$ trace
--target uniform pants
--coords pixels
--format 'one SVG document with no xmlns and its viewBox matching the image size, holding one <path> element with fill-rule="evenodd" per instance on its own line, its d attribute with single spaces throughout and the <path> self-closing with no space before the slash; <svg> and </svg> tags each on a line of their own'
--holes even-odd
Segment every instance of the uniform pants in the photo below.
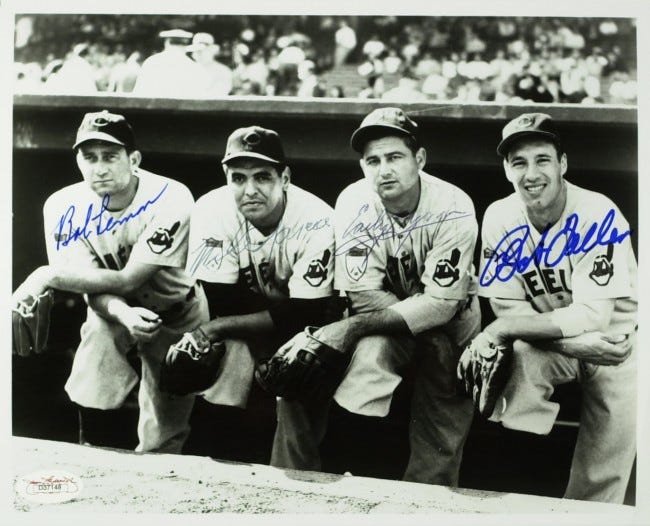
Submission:
<svg viewBox="0 0 650 526">
<path fill-rule="evenodd" d="M 176 396 L 161 392 L 159 388 L 160 365 L 170 345 L 177 342 L 185 331 L 189 331 L 208 320 L 207 302 L 201 288 L 197 287 L 196 295 L 185 303 L 181 311 L 171 319 L 166 319 L 156 338 L 151 342 L 138 344 L 138 355 L 142 363 L 142 376 L 138 393 L 139 412 L 138 429 L 139 443 L 135 451 L 179 453 L 189 433 L 189 418 L 194 402 L 194 396 Z M 135 344 L 124 327 L 99 316 L 89 308 L 87 319 L 81 328 L 81 341 L 74 358 L 71 373 L 66 383 L 65 388 L 71 400 L 84 407 L 107 410 L 120 407 L 138 381 L 138 375 L 128 362 L 125 355 Z"/>
<path fill-rule="evenodd" d="M 333 397 L 337 403 L 349 411 L 362 415 L 383 417 L 388 414 L 395 389 L 402 379 L 399 373 L 408 365 L 415 369 L 414 390 L 411 403 L 411 419 L 409 429 L 410 457 L 403 479 L 409 481 L 452 486 L 458 485 L 458 477 L 463 448 L 471 423 L 473 411 L 472 401 L 459 395 L 456 390 L 455 373 L 459 350 L 442 331 L 430 331 L 417 337 L 373 335 L 359 340 L 344 378 Z M 290 469 L 321 470 L 319 447 L 326 432 L 330 401 L 312 405 L 278 399 L 277 408 L 278 421 L 272 452 L 271 465 Z"/>
<path fill-rule="evenodd" d="M 565 498 L 616 503 L 623 502 L 636 451 L 636 335 L 631 335 L 634 347 L 631 356 L 624 362 L 616 366 L 597 366 L 557 353 L 540 350 L 525 342 L 517 341 L 514 350 L 513 373 L 491 420 L 500 422 L 508 428 L 540 434 L 549 434 L 559 410 L 559 404 L 549 401 L 555 386 L 577 379 L 582 386 L 582 401 L 579 432 L 572 462 L 570 476 Z"/>
</svg>

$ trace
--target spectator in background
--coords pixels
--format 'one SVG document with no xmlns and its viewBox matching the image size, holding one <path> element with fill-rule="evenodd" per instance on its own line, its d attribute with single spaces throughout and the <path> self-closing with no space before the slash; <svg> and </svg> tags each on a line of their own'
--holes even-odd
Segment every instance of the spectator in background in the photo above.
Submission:
<svg viewBox="0 0 650 526">
<path fill-rule="evenodd" d="M 368 86 L 360 91 L 357 97 L 363 99 L 381 99 L 383 95 L 385 90 L 385 86 L 384 81 L 381 75 L 370 75 L 367 79 Z"/>
<path fill-rule="evenodd" d="M 118 64 L 112 69 L 109 79 L 109 84 L 108 91 L 120 93 L 129 93 L 133 91 L 141 68 L 141 60 L 142 54 L 138 51 L 133 51 L 124 63 Z"/>
<path fill-rule="evenodd" d="M 15 76 L 14 93 L 35 93 L 41 91 L 42 87 L 42 79 L 47 78 L 44 71 L 43 71 L 38 63 L 34 62 L 25 64 L 16 62 L 14 66 L 15 68 Z M 59 69 L 63 62 L 59 59 Z"/>
<path fill-rule="evenodd" d="M 357 44 L 357 40 L 356 33 L 352 27 L 350 27 L 345 19 L 341 19 L 338 23 L 339 27 L 334 36 L 335 41 L 334 64 L 335 66 L 339 66 L 345 63 L 348 57 Z"/>
<path fill-rule="evenodd" d="M 397 87 L 390 89 L 383 94 L 382 100 L 402 103 L 413 102 L 422 102 L 428 100 L 422 92 L 417 89 L 418 81 L 410 72 L 405 72 L 404 76 L 399 79 Z"/>
<path fill-rule="evenodd" d="M 392 48 L 389 48 L 386 56 L 383 61 L 384 69 L 387 74 L 393 74 L 397 73 L 400 69 L 402 64 L 402 60 L 399 56 L 396 49 Z"/>
<path fill-rule="evenodd" d="M 298 71 L 298 66 L 306 60 L 306 55 L 301 42 L 295 40 L 290 36 L 285 35 L 278 38 L 277 45 L 281 50 L 278 55 L 278 95 L 296 95 L 299 86 Z"/>
<path fill-rule="evenodd" d="M 334 98 L 345 98 L 345 93 L 343 87 L 339 85 L 338 85 L 331 87 L 328 96 Z"/>
<path fill-rule="evenodd" d="M 298 67 L 298 78 L 300 82 L 297 93 L 297 96 L 302 97 L 311 97 L 315 96 L 314 90 L 318 84 L 318 78 L 315 72 L 315 65 L 313 61 L 309 60 L 304 60 Z"/>
<path fill-rule="evenodd" d="M 233 71 L 225 65 L 215 59 L 220 50 L 220 46 L 216 44 L 212 35 L 208 33 L 201 32 L 194 35 L 191 44 L 186 51 L 190 53 L 192 58 L 204 71 L 207 76 L 207 87 L 204 96 L 207 98 L 218 98 L 227 96 L 232 91 L 233 81 Z"/>
<path fill-rule="evenodd" d="M 384 52 L 386 48 L 385 44 L 384 44 L 375 33 L 364 45 L 362 51 L 364 55 L 368 60 L 372 61 L 380 57 Z"/>
<path fill-rule="evenodd" d="M 192 33 L 181 29 L 161 31 L 159 35 L 164 41 L 164 50 L 151 56 L 144 61 L 136 82 L 133 92 L 137 96 L 179 98 L 203 97 L 207 91 L 208 77 L 204 70 L 195 62 L 187 56 L 186 49 L 192 37 Z"/>
<path fill-rule="evenodd" d="M 87 59 L 88 55 L 89 47 L 88 43 L 80 43 L 75 45 L 72 51 L 63 63 L 58 71 L 50 76 L 44 86 L 45 91 L 49 93 L 64 94 L 86 95 L 97 92 L 97 87 L 95 79 L 96 72 Z"/>
</svg>

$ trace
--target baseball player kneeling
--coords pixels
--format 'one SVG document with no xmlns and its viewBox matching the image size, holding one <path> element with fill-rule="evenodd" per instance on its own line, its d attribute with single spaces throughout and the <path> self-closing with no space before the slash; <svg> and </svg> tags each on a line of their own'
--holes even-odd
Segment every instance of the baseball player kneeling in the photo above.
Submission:
<svg viewBox="0 0 650 526">
<path fill-rule="evenodd" d="M 473 203 L 467 195 L 456 186 L 423 172 L 427 152 L 419 145 L 417 124 L 398 108 L 382 108 L 368 114 L 352 136 L 351 145 L 361 156 L 360 165 L 365 178 L 347 187 L 340 195 L 335 207 L 336 259 L 335 288 L 348 294 L 352 316 L 315 330 L 311 336 L 329 347 L 349 356 L 349 365 L 332 398 L 342 407 L 357 414 L 383 417 L 389 413 L 393 393 L 407 369 L 411 369 L 415 379 L 411 405 L 410 443 L 411 452 L 404 480 L 457 486 L 462 452 L 473 414 L 471 402 L 458 394 L 455 379 L 456 365 L 462 349 L 480 330 L 480 314 L 476 297 L 472 261 L 478 230 Z M 278 402 L 278 424 L 272 454 L 272 465 L 300 469 L 320 470 L 319 446 L 326 429 L 330 399 L 324 402 L 307 403 L 282 399 Z M 298 335 L 278 352 L 291 353 L 305 346 L 305 335 Z"/>
<path fill-rule="evenodd" d="M 139 379 L 127 356 L 131 351 L 136 352 L 142 364 L 139 392 L 138 451 L 159 451 L 179 453 L 189 432 L 189 418 L 194 402 L 194 396 L 178 397 L 161 392 L 159 388 L 160 363 L 170 345 L 186 331 L 208 319 L 208 305 L 203 291 L 185 271 L 190 214 L 194 201 L 190 191 L 179 182 L 145 171 L 139 167 L 141 159 L 131 127 L 124 117 L 105 111 L 86 114 L 78 130 L 74 147 L 77 165 L 85 181 L 61 189 L 48 198 L 44 206 L 44 223 L 49 264 L 34 271 L 14 293 L 15 312 L 26 312 L 31 298 L 41 297 L 49 288 L 84 294 L 88 305 L 87 319 L 81 328 L 81 338 L 65 388 L 70 398 L 80 406 L 82 441 L 109 446 L 102 434 L 104 430 L 92 430 L 83 425 L 90 415 L 101 421 L 108 411 L 120 407 Z M 42 344 L 44 330 L 38 329 L 32 343 L 36 351 Z M 24 333 L 22 324 L 14 332 L 14 345 L 29 339 L 15 337 Z"/>
<path fill-rule="evenodd" d="M 553 120 L 546 114 L 534 113 L 518 116 L 505 126 L 497 151 L 502 157 L 506 176 L 513 185 L 514 193 L 489 205 L 483 220 L 480 294 L 488 298 L 497 317 L 468 348 L 459 362 L 459 375 L 475 399 L 481 413 L 508 428 L 542 434 L 550 433 L 560 405 L 549 400 L 555 385 L 578 379 L 582 387 L 580 426 L 565 498 L 622 503 L 635 455 L 636 420 L 636 262 L 630 240 L 629 225 L 615 204 L 607 196 L 575 186 L 563 179 L 569 163 Z M 499 371 L 501 362 L 506 364 L 506 375 Z"/>
<path fill-rule="evenodd" d="M 308 326 L 319 326 L 340 317 L 339 302 L 332 296 L 334 237 L 331 207 L 312 194 L 292 184 L 280 138 L 275 131 L 254 126 L 235 130 L 228 139 L 223 164 L 227 184 L 208 193 L 198 200 L 192 213 L 187 271 L 203 282 L 209 299 L 211 320 L 203 324 L 170 349 L 163 367 L 163 387 L 171 392 L 184 393 L 191 392 L 200 393 L 209 403 L 241 407 L 246 406 L 256 367 L 265 368 L 267 359 L 294 334 Z"/>
</svg>

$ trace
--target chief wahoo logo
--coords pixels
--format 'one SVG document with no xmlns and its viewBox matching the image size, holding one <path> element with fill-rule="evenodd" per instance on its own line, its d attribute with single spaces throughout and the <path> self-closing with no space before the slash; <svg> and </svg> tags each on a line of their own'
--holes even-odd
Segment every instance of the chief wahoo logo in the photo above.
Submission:
<svg viewBox="0 0 650 526">
<path fill-rule="evenodd" d="M 614 264 L 612 263 L 614 247 L 613 244 L 609 244 L 607 248 L 606 254 L 598 255 L 594 260 L 592 271 L 590 272 L 589 276 L 594 282 L 600 286 L 606 286 L 614 275 Z"/>
<path fill-rule="evenodd" d="M 459 279 L 459 270 L 457 266 L 460 260 L 461 253 L 459 249 L 455 248 L 452 251 L 449 259 L 440 259 L 437 263 L 433 276 L 433 280 L 441 287 L 448 287 L 450 286 Z"/>
</svg>

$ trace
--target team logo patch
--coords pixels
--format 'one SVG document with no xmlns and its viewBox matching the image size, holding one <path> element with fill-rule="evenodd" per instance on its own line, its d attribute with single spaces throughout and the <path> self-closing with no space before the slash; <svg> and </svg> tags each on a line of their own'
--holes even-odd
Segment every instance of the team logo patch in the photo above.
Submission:
<svg viewBox="0 0 650 526">
<path fill-rule="evenodd" d="M 457 267 L 460 260 L 461 253 L 459 249 L 455 248 L 451 253 L 449 260 L 445 258 L 438 260 L 433 276 L 435 283 L 442 287 L 449 287 L 459 279 L 459 270 Z"/>
<path fill-rule="evenodd" d="M 316 258 L 311 261 L 306 272 L 303 277 L 308 284 L 313 287 L 318 287 L 326 280 L 328 273 L 327 266 L 331 257 L 331 253 L 329 249 L 326 249 L 321 259 Z"/>
<path fill-rule="evenodd" d="M 369 250 L 367 247 L 355 247 L 348 250 L 345 259 L 345 266 L 349 277 L 355 281 L 358 281 L 366 271 L 368 262 Z"/>
<path fill-rule="evenodd" d="M 178 220 L 170 229 L 158 228 L 147 241 L 147 243 L 151 251 L 156 254 L 160 254 L 169 249 L 173 243 L 173 237 L 180 226 L 180 222 Z"/>
<path fill-rule="evenodd" d="M 598 286 L 606 286 L 614 275 L 614 266 L 612 262 L 614 248 L 613 244 L 608 245 L 606 254 L 598 255 L 594 260 L 592 271 L 590 272 L 589 276 Z"/>
</svg>

